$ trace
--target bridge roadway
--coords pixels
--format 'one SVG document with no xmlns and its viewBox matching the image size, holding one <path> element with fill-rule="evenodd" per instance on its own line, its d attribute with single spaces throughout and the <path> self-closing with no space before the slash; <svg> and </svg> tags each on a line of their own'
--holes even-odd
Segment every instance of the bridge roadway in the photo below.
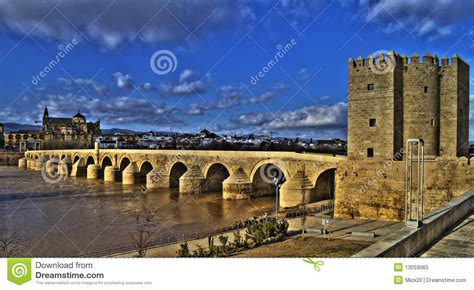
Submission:
<svg viewBox="0 0 474 290">
<path fill-rule="evenodd" d="M 311 202 L 334 197 L 335 175 L 339 161 L 346 160 L 346 156 L 336 156 L 325 154 L 318 154 L 286 152 L 252 151 L 211 151 L 189 150 L 137 150 L 115 149 L 99 149 L 96 144 L 96 149 L 50 150 L 25 151 L 25 157 L 19 160 L 18 167 L 45 172 L 46 176 L 65 175 L 76 177 L 84 176 L 90 179 L 102 179 L 106 182 L 121 182 L 125 185 L 143 184 L 148 188 L 161 188 L 178 187 L 180 193 L 222 192 L 224 199 L 241 199 L 275 194 L 276 190 L 274 183 L 275 175 L 283 182 L 280 189 L 280 206 L 285 208 L 296 206 L 303 202 Z"/>
</svg>

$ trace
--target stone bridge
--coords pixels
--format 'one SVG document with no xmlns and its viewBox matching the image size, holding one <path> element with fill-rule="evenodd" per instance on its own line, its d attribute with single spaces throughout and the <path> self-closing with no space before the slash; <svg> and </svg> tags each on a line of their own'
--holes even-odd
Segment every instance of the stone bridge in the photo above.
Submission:
<svg viewBox="0 0 474 290">
<path fill-rule="evenodd" d="M 102 179 L 106 182 L 120 182 L 125 185 L 142 184 L 149 189 L 177 187 L 181 193 L 222 192 L 223 199 L 241 199 L 276 194 L 275 177 L 282 183 L 280 190 L 280 206 L 285 208 L 300 205 L 303 201 L 307 203 L 334 197 L 335 183 L 335 174 L 339 161 L 346 159 L 345 157 L 320 154 L 285 152 L 171 150 L 144 150 L 96 149 L 72 150 L 42 150 L 25 152 L 25 157 L 19 160 L 19 167 L 55 175 L 69 175 L 75 177 L 85 176 L 89 179 Z"/>
</svg>

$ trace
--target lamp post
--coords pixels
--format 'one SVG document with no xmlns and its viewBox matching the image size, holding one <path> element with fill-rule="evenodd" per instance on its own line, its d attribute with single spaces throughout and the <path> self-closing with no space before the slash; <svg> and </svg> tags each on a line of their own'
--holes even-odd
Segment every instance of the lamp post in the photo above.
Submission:
<svg viewBox="0 0 474 290">
<path fill-rule="evenodd" d="M 275 203 L 276 209 L 276 218 L 278 221 L 279 204 L 279 189 L 281 185 L 281 181 L 276 175 L 273 179 L 274 185 L 275 185 L 276 197 Z"/>
</svg>

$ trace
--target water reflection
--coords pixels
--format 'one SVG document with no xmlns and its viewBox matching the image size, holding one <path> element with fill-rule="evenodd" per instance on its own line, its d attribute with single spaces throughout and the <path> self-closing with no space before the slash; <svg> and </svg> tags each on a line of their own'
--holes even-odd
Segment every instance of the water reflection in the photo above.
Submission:
<svg viewBox="0 0 474 290">
<path fill-rule="evenodd" d="M 179 195 L 176 188 L 150 190 L 143 194 L 141 186 L 123 186 L 118 183 L 105 183 L 101 181 L 92 181 L 85 178 L 69 178 L 63 182 L 51 185 L 42 180 L 40 173 L 23 170 L 15 167 L 0 167 L 0 213 L 1 217 L 10 216 L 11 226 L 15 228 L 26 242 L 25 255 L 36 256 L 68 256 L 86 252 L 102 250 L 113 247 L 131 244 L 136 216 L 145 206 L 156 214 L 153 225 L 155 237 L 164 238 L 208 230 L 229 225 L 235 221 L 273 211 L 274 205 L 274 197 L 266 197 L 249 200 L 223 200 L 220 193 L 204 193 L 200 195 Z"/>
</svg>

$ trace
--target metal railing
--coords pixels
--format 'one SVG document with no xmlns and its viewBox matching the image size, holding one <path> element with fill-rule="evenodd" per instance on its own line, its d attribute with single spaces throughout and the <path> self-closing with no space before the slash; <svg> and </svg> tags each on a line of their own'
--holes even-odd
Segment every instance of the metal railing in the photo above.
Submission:
<svg viewBox="0 0 474 290">
<path fill-rule="evenodd" d="M 170 245 L 185 241 L 205 238 L 211 236 L 218 235 L 246 228 L 248 224 L 254 222 L 250 219 L 245 221 L 237 222 L 233 226 L 222 227 L 214 230 L 180 234 L 177 236 L 170 236 L 153 239 L 147 243 L 146 249 L 156 248 L 162 246 Z M 77 257 L 106 257 L 119 254 L 123 254 L 133 252 L 137 252 L 137 246 L 132 244 L 120 246 L 112 247 L 103 250 L 87 252 L 83 252 L 72 256 Z M 332 211 L 334 207 L 334 203 L 332 201 L 327 204 L 312 208 L 306 208 L 306 213 L 311 214 L 326 213 Z M 288 210 L 284 213 L 286 218 L 295 218 L 303 215 L 303 209 L 298 210 Z"/>
</svg>

